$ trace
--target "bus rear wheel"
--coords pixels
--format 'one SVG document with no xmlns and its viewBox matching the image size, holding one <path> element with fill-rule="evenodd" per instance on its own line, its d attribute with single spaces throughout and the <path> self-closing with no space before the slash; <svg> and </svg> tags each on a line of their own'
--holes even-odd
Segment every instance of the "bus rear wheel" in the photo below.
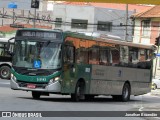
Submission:
<svg viewBox="0 0 160 120">
<path fill-rule="evenodd" d="M 76 102 L 77 102 L 84 98 L 84 82 L 78 82 L 75 89 L 75 93 L 71 94 L 71 99 Z"/>
<path fill-rule="evenodd" d="M 122 94 L 123 95 L 114 95 L 112 96 L 114 100 L 118 101 L 117 100 L 119 101 L 126 102 L 130 100 L 130 85 L 127 83 L 125 83 L 123 87 Z"/>
<path fill-rule="evenodd" d="M 3 79 L 9 79 L 10 77 L 11 72 L 10 71 L 10 67 L 6 66 L 2 66 L 1 68 L 0 66 L 0 77 Z"/>
<path fill-rule="evenodd" d="M 129 101 L 130 99 L 130 85 L 127 83 L 125 83 L 123 87 L 121 98 L 122 101 L 125 102 Z"/>
<path fill-rule="evenodd" d="M 33 99 L 39 99 L 41 95 L 41 93 L 36 91 L 32 91 L 32 95 Z"/>
</svg>

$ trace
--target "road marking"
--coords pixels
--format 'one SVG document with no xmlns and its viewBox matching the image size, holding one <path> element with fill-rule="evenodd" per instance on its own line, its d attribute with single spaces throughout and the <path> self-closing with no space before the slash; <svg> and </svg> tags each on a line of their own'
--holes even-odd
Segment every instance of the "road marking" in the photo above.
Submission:
<svg viewBox="0 0 160 120">
<path fill-rule="evenodd" d="M 143 108 L 145 107 L 141 107 L 140 109 L 139 107 L 139 111 L 143 111 Z"/>
<path fill-rule="evenodd" d="M 9 84 L 11 83 L 0 82 L 0 84 Z"/>
<path fill-rule="evenodd" d="M 160 119 L 160 117 L 154 117 L 152 118 Z"/>
</svg>

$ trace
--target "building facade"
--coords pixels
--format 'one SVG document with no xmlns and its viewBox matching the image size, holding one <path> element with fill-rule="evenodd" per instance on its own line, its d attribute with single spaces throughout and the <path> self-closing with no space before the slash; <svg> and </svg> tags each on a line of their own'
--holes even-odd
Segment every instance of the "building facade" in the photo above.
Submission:
<svg viewBox="0 0 160 120">
<path fill-rule="evenodd" d="M 126 33 L 126 11 L 124 10 L 119 10 L 108 8 L 104 8 L 96 7 L 88 5 L 73 5 L 59 4 L 55 4 L 54 6 L 53 15 L 55 22 L 55 24 L 53 24 L 53 28 L 60 29 L 67 31 L 81 32 L 96 33 L 105 34 L 109 36 L 118 38 L 124 40 L 125 40 L 126 34 L 127 36 L 127 40 L 130 41 L 132 40 L 132 22 L 129 18 L 128 21 L 127 34 Z M 131 15 L 135 12 L 133 11 L 129 11 L 128 14 L 129 17 Z"/>
<path fill-rule="evenodd" d="M 134 22 L 134 33 L 133 42 L 136 43 L 140 43 L 150 45 L 148 44 L 154 45 L 155 43 L 156 38 L 160 35 L 160 6 L 155 6 L 145 11 L 138 13 L 134 14 L 132 17 L 132 18 Z M 156 51 L 157 56 L 154 62 L 154 67 L 153 72 L 155 76 L 160 76 L 160 57 L 158 55 L 160 52 L 160 51 Z"/>
</svg>

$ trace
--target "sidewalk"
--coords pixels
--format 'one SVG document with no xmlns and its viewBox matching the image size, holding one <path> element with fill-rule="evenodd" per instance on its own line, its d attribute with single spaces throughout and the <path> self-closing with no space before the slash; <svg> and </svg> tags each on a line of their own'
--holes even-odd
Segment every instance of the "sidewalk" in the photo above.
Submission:
<svg viewBox="0 0 160 120">
<path fill-rule="evenodd" d="M 155 89 L 157 90 L 151 90 L 151 95 L 158 96 L 160 96 L 160 89 Z"/>
</svg>

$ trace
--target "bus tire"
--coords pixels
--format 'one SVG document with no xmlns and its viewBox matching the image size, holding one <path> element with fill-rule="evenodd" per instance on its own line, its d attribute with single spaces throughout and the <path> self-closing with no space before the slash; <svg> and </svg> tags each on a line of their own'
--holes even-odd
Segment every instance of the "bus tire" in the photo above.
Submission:
<svg viewBox="0 0 160 120">
<path fill-rule="evenodd" d="M 152 86 L 152 90 L 156 90 L 157 89 L 157 85 L 154 83 Z"/>
<path fill-rule="evenodd" d="M 71 94 L 71 99 L 76 102 L 80 101 L 84 96 L 84 82 L 82 82 L 78 81 L 76 85 L 75 92 L 76 93 Z"/>
<path fill-rule="evenodd" d="M 127 83 L 125 83 L 123 87 L 122 94 L 123 95 L 112 95 L 113 100 L 118 101 L 126 102 L 130 100 L 130 85 Z"/>
<path fill-rule="evenodd" d="M 32 91 L 32 95 L 33 99 L 39 99 L 41 95 L 41 93 L 36 91 Z"/>
<path fill-rule="evenodd" d="M 126 102 L 130 100 L 130 85 L 127 83 L 125 83 L 123 87 L 121 98 L 121 101 Z"/>
<path fill-rule="evenodd" d="M 9 79 L 10 78 L 11 70 L 10 72 L 10 67 L 8 66 L 4 66 L 0 67 L 0 77 L 3 79 Z"/>
</svg>

